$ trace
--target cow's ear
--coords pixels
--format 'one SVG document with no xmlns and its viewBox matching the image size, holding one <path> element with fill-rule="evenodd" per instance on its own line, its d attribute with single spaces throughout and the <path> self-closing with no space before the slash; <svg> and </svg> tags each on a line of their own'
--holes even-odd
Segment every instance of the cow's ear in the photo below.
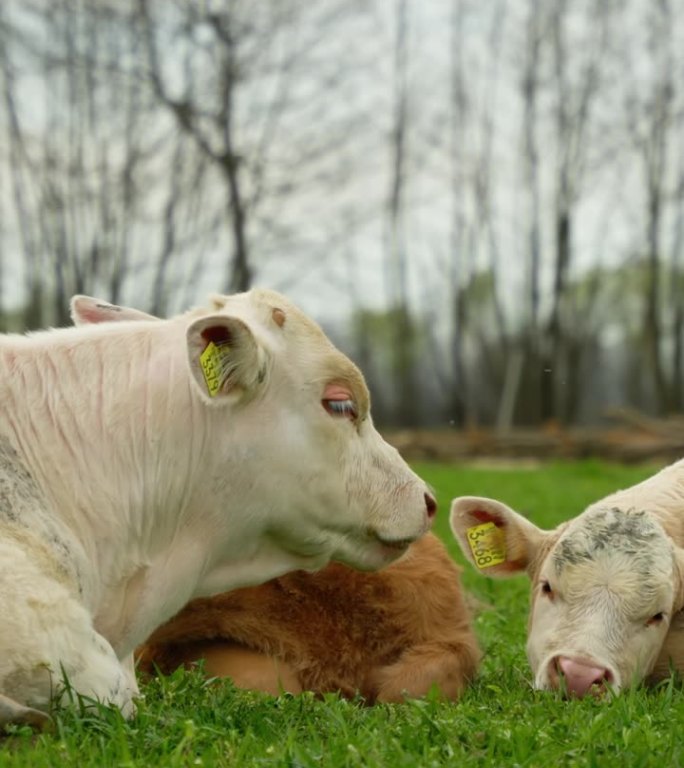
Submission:
<svg viewBox="0 0 684 768">
<path fill-rule="evenodd" d="M 684 538 L 682 531 L 681 518 L 678 510 L 653 509 L 652 514 L 662 527 L 667 535 L 672 541 L 673 548 L 675 583 L 675 592 L 674 603 L 676 611 L 684 610 Z"/>
<path fill-rule="evenodd" d="M 676 544 L 674 546 L 675 574 L 675 584 L 674 607 L 674 611 L 677 612 L 684 610 L 684 549 Z"/>
<path fill-rule="evenodd" d="M 100 299 L 83 295 L 75 295 L 70 302 L 70 311 L 72 320 L 76 326 L 91 324 L 137 320 L 154 320 L 159 319 L 154 316 L 132 308 L 118 305 L 114 305 Z"/>
<path fill-rule="evenodd" d="M 220 310 L 224 308 L 230 296 L 222 294 L 213 293 L 209 295 L 209 300 L 211 304 L 211 308 L 216 311 Z"/>
<path fill-rule="evenodd" d="M 450 526 L 464 554 L 484 575 L 504 577 L 524 572 L 530 567 L 549 533 L 538 528 L 528 520 L 501 502 L 492 499 L 477 497 L 458 497 L 451 502 Z"/>
<path fill-rule="evenodd" d="M 254 394 L 266 379 L 268 355 L 249 327 L 242 319 L 219 314 L 202 317 L 192 322 L 187 329 L 187 339 L 188 359 L 193 378 L 203 398 L 210 403 L 224 402 L 228 399 L 234 401 Z"/>
</svg>

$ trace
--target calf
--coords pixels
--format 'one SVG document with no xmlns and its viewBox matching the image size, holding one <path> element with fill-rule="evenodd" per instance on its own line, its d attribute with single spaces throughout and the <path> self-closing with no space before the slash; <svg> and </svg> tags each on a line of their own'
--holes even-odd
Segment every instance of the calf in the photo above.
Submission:
<svg viewBox="0 0 684 768">
<path fill-rule="evenodd" d="M 551 531 L 544 531 L 497 500 L 473 497 L 456 498 L 451 505 L 451 527 L 467 558 L 487 576 L 508 576 L 526 571 L 532 585 L 527 650 L 537 689 L 564 687 L 574 695 L 600 692 L 609 687 L 617 692 L 650 676 L 666 674 L 670 659 L 681 667 L 684 656 L 684 624 L 679 614 L 684 604 L 684 461 L 679 461 L 638 485 L 616 493 L 588 507 L 582 514 Z"/>
<path fill-rule="evenodd" d="M 133 649 L 191 599 L 270 579 L 292 569 L 318 570 L 332 559 L 369 570 L 388 565 L 426 531 L 436 506 L 425 485 L 380 437 L 370 419 L 368 390 L 359 371 L 300 310 L 278 293 L 260 290 L 216 299 L 211 307 L 164 320 L 104 323 L 0 339 L 0 720 L 41 722 L 63 675 L 76 693 L 116 705 L 128 717 L 134 712 Z"/>
<path fill-rule="evenodd" d="M 157 630 L 139 652 L 142 669 L 168 671 L 204 658 L 206 675 L 232 677 L 237 686 L 277 693 L 282 689 L 294 693 L 306 690 L 322 693 L 337 691 L 349 697 L 359 694 L 369 703 L 402 701 L 404 697 L 423 697 L 434 685 L 447 699 L 456 699 L 476 670 L 480 655 L 461 592 L 458 569 L 436 537 L 429 535 L 412 545 L 405 556 L 379 573 L 363 573 L 335 563 L 314 574 L 298 571 L 261 585 L 193 601 L 172 620 Z"/>
<path fill-rule="evenodd" d="M 364 574 L 335 563 L 316 573 L 296 571 L 262 585 L 195 600 L 153 634 L 139 650 L 139 665 L 148 672 L 158 669 L 168 672 L 203 658 L 205 674 L 231 677 L 238 686 L 270 692 L 310 690 L 319 693 L 338 691 L 347 696 L 362 695 L 367 703 L 403 700 L 404 696 L 420 697 L 435 685 L 446 698 L 455 699 L 475 672 L 480 655 L 460 587 L 459 571 L 437 538 L 429 534 L 411 545 L 406 555 L 382 571 Z M 138 311 L 79 296 L 71 307 L 76 324 L 142 319 Z"/>
</svg>

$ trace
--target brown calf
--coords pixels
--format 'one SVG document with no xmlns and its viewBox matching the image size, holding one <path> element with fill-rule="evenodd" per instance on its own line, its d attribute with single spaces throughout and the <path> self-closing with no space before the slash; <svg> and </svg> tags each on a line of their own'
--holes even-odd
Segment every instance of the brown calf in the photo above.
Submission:
<svg viewBox="0 0 684 768">
<path fill-rule="evenodd" d="M 476 670 L 480 655 L 460 586 L 459 571 L 436 536 L 428 535 L 413 544 L 405 557 L 380 572 L 360 572 L 335 563 L 316 573 L 294 572 L 260 585 L 194 601 L 154 633 L 138 651 L 140 669 L 150 672 L 157 668 L 164 673 L 204 658 L 206 675 L 232 677 L 237 686 L 276 694 L 282 690 L 296 693 L 305 690 L 321 693 L 337 691 L 350 698 L 359 693 L 368 703 L 402 701 L 405 696 L 421 697 L 435 685 L 446 699 L 456 699 Z"/>
</svg>

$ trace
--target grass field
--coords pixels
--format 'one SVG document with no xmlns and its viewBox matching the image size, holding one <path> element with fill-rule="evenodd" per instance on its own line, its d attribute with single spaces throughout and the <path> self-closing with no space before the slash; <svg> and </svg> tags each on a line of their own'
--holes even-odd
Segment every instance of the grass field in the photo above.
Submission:
<svg viewBox="0 0 684 768">
<path fill-rule="evenodd" d="M 639 689 L 608 700 L 563 701 L 554 694 L 532 691 L 524 650 L 528 586 L 524 578 L 495 582 L 464 569 L 464 584 L 479 600 L 493 606 L 476 617 L 476 627 L 485 655 L 480 677 L 458 704 L 446 704 L 433 699 L 369 708 L 331 696 L 319 701 L 307 696 L 273 698 L 237 691 L 226 681 L 203 681 L 198 673 L 181 673 L 146 686 L 137 718 L 129 724 L 109 710 L 99 719 L 66 712 L 58 716 L 56 733 L 36 736 L 23 729 L 0 741 L 0 764 L 36 768 L 43 766 L 261 766 L 493 766 L 684 766 L 684 694 L 680 685 L 669 680 L 655 689 Z M 552 464 L 539 469 L 489 469 L 418 465 L 416 470 L 436 488 L 441 507 L 436 529 L 461 560 L 448 529 L 448 501 L 457 494 L 496 496 L 547 528 L 580 511 L 589 502 L 613 490 L 630 485 L 651 473 L 654 468 L 627 468 L 592 462 L 575 464 Z"/>
</svg>

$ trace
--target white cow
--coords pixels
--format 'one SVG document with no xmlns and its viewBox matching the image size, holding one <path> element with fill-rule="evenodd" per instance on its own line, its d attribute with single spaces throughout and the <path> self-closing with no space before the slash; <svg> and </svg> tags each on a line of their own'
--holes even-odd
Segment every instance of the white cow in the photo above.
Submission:
<svg viewBox="0 0 684 768">
<path fill-rule="evenodd" d="M 666 674 L 670 658 L 681 666 L 684 653 L 684 623 L 678 615 L 684 605 L 684 461 L 679 461 L 638 485 L 616 493 L 588 507 L 582 514 L 551 531 L 543 531 L 502 503 L 491 499 L 465 496 L 452 501 L 451 526 L 466 557 L 487 576 L 508 576 L 526 571 L 532 584 L 527 650 L 537 689 L 565 687 L 572 694 L 600 693 L 608 687 L 616 691 L 637 683 L 654 672 Z"/>
<path fill-rule="evenodd" d="M 78 694 L 115 705 L 129 717 L 137 689 L 131 663 L 133 649 L 192 598 L 266 580 L 293 569 L 318 569 L 332 559 L 369 570 L 387 565 L 427 530 L 436 506 L 425 485 L 375 431 L 370 417 L 368 392 L 360 372 L 301 311 L 276 292 L 257 290 L 215 300 L 213 307 L 169 319 L 108 323 L 0 338 L 0 722 L 42 722 L 63 676 Z"/>
</svg>

